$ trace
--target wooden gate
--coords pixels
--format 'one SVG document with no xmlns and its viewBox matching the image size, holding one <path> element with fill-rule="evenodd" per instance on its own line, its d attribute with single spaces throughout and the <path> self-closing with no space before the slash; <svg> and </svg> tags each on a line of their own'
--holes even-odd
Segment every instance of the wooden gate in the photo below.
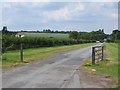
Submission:
<svg viewBox="0 0 120 90">
<path fill-rule="evenodd" d="M 102 45 L 100 46 L 96 46 L 92 47 L 92 64 L 95 64 L 95 60 L 103 60 L 103 56 L 104 56 L 103 52 L 104 46 Z"/>
</svg>

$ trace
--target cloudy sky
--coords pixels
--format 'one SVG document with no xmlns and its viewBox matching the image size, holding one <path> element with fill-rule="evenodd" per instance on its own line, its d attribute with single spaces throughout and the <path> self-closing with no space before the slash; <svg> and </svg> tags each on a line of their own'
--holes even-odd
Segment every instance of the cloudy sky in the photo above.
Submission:
<svg viewBox="0 0 120 90">
<path fill-rule="evenodd" d="M 109 1 L 111 2 L 100 2 L 100 0 L 97 0 L 98 2 L 56 2 L 52 2 L 45 0 L 45 2 L 39 2 L 35 0 L 34 2 L 28 2 L 24 0 L 22 1 L 24 2 L 18 2 L 18 0 L 15 2 L 8 2 L 8 0 L 6 2 L 2 2 L 2 6 L 1 4 L 2 10 L 2 26 L 7 26 L 8 28 L 8 30 L 39 30 L 48 29 L 48 28 L 52 30 L 69 30 L 74 31 L 72 30 L 79 31 L 91 31 L 100 29 L 100 28 L 105 30 L 105 33 L 111 33 L 112 31 L 113 30 L 118 28 L 118 2 L 112 2 L 112 0 Z"/>
</svg>

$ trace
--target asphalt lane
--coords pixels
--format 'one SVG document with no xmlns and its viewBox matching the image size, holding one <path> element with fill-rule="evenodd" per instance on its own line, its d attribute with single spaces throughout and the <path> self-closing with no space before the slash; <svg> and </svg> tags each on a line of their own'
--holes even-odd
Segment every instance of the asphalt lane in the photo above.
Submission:
<svg viewBox="0 0 120 90">
<path fill-rule="evenodd" d="M 81 86 L 79 82 L 79 78 L 75 72 L 75 71 L 79 66 L 80 64 L 84 62 L 84 60 L 90 57 L 91 55 L 91 47 L 93 46 L 89 46 L 89 47 L 79 49 L 67 52 L 63 52 L 56 55 L 47 59 L 48 60 L 34 62 L 25 66 L 17 67 L 8 71 L 2 71 L 5 73 L 2 73 L 2 87 L 5 88 L 74 88 L 72 87 L 80 88 Z"/>
</svg>

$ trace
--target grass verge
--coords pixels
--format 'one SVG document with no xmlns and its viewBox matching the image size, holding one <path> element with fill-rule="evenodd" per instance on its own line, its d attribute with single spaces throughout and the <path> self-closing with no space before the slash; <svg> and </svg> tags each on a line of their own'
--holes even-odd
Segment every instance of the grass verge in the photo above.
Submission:
<svg viewBox="0 0 120 90">
<path fill-rule="evenodd" d="M 24 61 L 27 65 L 30 61 L 39 60 L 44 60 L 49 57 L 57 53 L 65 51 L 72 50 L 85 47 L 97 44 L 95 43 L 87 43 L 89 44 L 85 44 L 71 45 L 63 46 L 51 47 L 37 48 L 25 49 L 24 52 Z M 19 56 L 20 58 L 19 54 L 19 50 L 15 50 L 13 51 L 9 51 L 3 54 L 2 57 L 2 64 L 3 68 L 7 68 L 13 66 L 15 66 L 21 64 L 20 61 Z M 23 62 L 22 64 L 24 64 Z"/>
<path fill-rule="evenodd" d="M 94 74 L 98 74 L 103 75 L 107 78 L 110 77 L 113 79 L 114 83 L 114 84 L 118 84 L 118 45 L 114 43 L 106 43 L 105 46 L 106 44 L 106 48 L 104 52 L 106 54 L 106 58 L 102 61 L 97 62 L 95 63 L 97 64 L 93 65 L 92 66 L 91 59 L 85 61 L 83 65 L 82 64 L 80 68 Z"/>
</svg>

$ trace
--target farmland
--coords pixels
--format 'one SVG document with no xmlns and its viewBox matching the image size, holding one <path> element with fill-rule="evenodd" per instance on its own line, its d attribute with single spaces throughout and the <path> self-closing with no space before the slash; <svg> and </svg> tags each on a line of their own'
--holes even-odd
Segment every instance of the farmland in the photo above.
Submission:
<svg viewBox="0 0 120 90">
<path fill-rule="evenodd" d="M 23 34 L 27 37 L 44 37 L 57 38 L 69 38 L 69 34 L 65 34 L 57 33 L 32 33 L 24 32 Z"/>
</svg>

